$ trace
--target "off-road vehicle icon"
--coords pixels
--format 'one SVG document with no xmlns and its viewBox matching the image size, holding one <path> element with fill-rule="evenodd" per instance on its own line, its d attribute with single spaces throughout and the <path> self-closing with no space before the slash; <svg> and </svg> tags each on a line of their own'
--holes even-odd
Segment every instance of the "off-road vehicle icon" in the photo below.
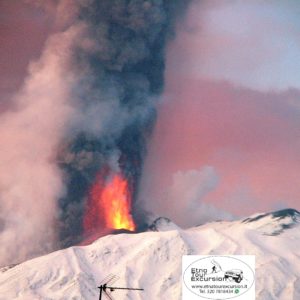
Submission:
<svg viewBox="0 0 300 300">
<path fill-rule="evenodd" d="M 232 278 L 235 282 L 240 283 L 242 281 L 243 277 L 243 271 L 239 269 L 231 269 L 233 270 L 226 271 L 224 275 L 224 277 L 225 279 Z"/>
</svg>

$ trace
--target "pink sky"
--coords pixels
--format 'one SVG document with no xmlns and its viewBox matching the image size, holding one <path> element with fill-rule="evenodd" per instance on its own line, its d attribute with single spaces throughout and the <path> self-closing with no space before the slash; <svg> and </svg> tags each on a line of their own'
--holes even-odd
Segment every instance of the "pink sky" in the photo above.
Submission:
<svg viewBox="0 0 300 300">
<path fill-rule="evenodd" d="M 299 156 L 300 146 L 299 132 L 300 128 L 300 112 L 294 109 L 287 103 L 289 99 L 300 96 L 300 92 L 289 91 L 276 94 L 272 93 L 257 92 L 243 88 L 234 88 L 231 84 L 181 78 L 173 74 L 168 74 L 167 86 L 165 95 L 169 101 L 162 104 L 154 136 L 149 149 L 149 156 L 146 166 L 146 172 L 153 174 L 152 188 L 159 184 L 162 188 L 171 184 L 173 174 L 178 171 L 185 171 L 193 169 L 199 169 L 205 165 L 213 166 L 220 178 L 220 182 L 216 189 L 203 200 L 210 201 L 226 210 L 240 214 L 246 214 L 261 210 L 268 210 L 283 206 L 299 207 L 300 187 L 298 183 L 300 172 Z"/>
<path fill-rule="evenodd" d="M 255 0 L 250 2 L 226 0 L 222 1 L 195 1 L 191 7 L 185 22 L 178 24 L 177 38 L 170 43 L 167 55 L 166 85 L 153 138 L 149 143 L 149 153 L 142 182 L 142 196 L 146 198 L 157 197 L 156 206 L 150 198 L 150 209 L 162 213 L 161 206 L 163 195 L 185 190 L 174 186 L 182 180 L 181 185 L 191 176 L 195 185 L 199 179 L 199 190 L 195 189 L 196 200 L 235 214 L 247 214 L 261 210 L 270 210 L 289 206 L 299 209 L 300 187 L 298 183 L 300 172 L 299 154 L 300 150 L 300 83 L 300 46 L 299 42 L 300 26 L 299 20 L 300 4 L 294 0 L 266 2 Z M 20 87 L 30 61 L 39 57 L 54 20 L 39 9 L 22 1 L 5 0 L 0 2 L 0 63 L 2 71 L 0 77 L 0 112 L 7 108 L 9 96 Z M 164 210 L 170 210 L 177 205 L 175 200 Z M 177 210 L 171 217 L 179 216 Z"/>
<path fill-rule="evenodd" d="M 298 72 L 297 63 L 291 68 L 300 51 L 297 47 L 291 49 L 287 57 L 274 46 L 282 44 L 287 35 L 294 42 L 294 34 L 290 28 L 300 31 L 300 26 L 291 20 L 290 27 L 283 23 L 278 23 L 277 12 L 283 12 L 293 14 L 292 6 L 283 8 L 273 7 L 271 17 L 266 16 L 263 7 L 261 11 L 256 9 L 257 1 L 245 9 L 241 2 L 227 1 L 220 5 L 215 1 L 210 2 L 204 1 L 191 7 L 185 24 L 179 24 L 177 37 L 169 46 L 166 75 L 166 86 L 153 138 L 149 145 L 149 155 L 146 162 L 141 195 L 149 203 L 146 207 L 160 214 L 166 214 L 175 220 L 182 220 L 178 212 L 170 212 L 170 208 L 165 208 L 161 205 L 170 189 L 174 191 L 174 182 L 178 182 L 178 174 L 189 174 L 189 170 L 198 170 L 198 175 L 208 166 L 214 169 L 214 177 L 218 178 L 217 183 L 204 194 L 200 193 L 198 201 L 237 215 L 245 215 L 261 211 L 268 211 L 286 207 L 300 208 L 300 157 L 300 93 L 295 78 L 287 78 L 286 74 Z M 239 24 L 243 18 L 247 20 L 256 20 L 252 23 Z M 259 43 L 268 35 L 268 43 Z M 278 32 L 274 31 L 272 25 L 281 28 Z M 203 182 L 200 174 L 199 188 Z M 180 200 L 189 204 L 189 199 Z M 178 205 L 174 199 L 173 206 Z"/>
<path fill-rule="evenodd" d="M 29 62 L 34 58 L 38 58 L 50 29 L 50 21 L 43 11 L 34 7 L 33 5 L 26 4 L 22 1 L 10 0 L 2 0 L 0 3 L 0 62 L 1 69 L 0 76 L 0 110 L 5 108 L 8 102 L 8 97 L 20 87 L 25 76 Z"/>
</svg>

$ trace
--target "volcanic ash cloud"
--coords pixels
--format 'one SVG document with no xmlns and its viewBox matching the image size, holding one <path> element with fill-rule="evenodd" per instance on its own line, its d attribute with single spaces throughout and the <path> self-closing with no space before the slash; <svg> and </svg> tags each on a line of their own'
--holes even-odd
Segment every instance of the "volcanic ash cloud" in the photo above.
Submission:
<svg viewBox="0 0 300 300">
<path fill-rule="evenodd" d="M 119 172 L 125 177 L 132 191 L 133 202 L 132 213 L 137 216 L 140 209 L 133 204 L 142 168 L 143 160 L 146 153 L 146 140 L 151 132 L 156 116 L 156 100 L 163 87 L 164 51 L 167 40 L 172 36 L 175 19 L 189 1 L 122 1 L 112 0 L 94 1 L 90 0 L 74 1 L 63 0 L 61 1 L 26 1 L 44 9 L 53 21 L 50 34 L 45 44 L 41 57 L 30 65 L 28 75 L 21 90 L 16 93 L 11 109 L 0 115 L 1 122 L 0 135 L 1 142 L 0 187 L 1 226 L 0 239 L 2 247 L 0 264 L 14 263 L 60 247 L 72 244 L 81 239 L 83 215 L 86 208 L 89 192 L 102 168 L 109 168 L 112 173 Z"/>
</svg>

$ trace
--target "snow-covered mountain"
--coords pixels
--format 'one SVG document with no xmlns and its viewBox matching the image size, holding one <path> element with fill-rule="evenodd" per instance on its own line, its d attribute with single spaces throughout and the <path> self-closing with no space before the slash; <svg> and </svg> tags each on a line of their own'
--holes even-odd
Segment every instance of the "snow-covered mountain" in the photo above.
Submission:
<svg viewBox="0 0 300 300">
<path fill-rule="evenodd" d="M 269 299 L 292 300 L 300 299 L 300 213 L 295 210 L 289 209 L 276 212 L 255 215 L 243 220 L 231 222 L 215 222 L 185 230 L 181 229 L 166 219 L 161 218 L 150 226 L 152 231 L 136 234 L 128 234 L 110 235 L 99 239 L 90 245 L 73 247 L 46 255 L 9 268 L 2 268 L 0 274 L 0 300 L 27 299 L 99 299 L 99 284 L 109 274 L 117 275 L 119 279 L 113 285 L 144 288 L 144 291 L 113 291 L 112 296 L 116 299 L 174 300 L 181 299 L 181 261 L 182 255 L 192 254 L 196 255 L 217 254 L 221 255 L 236 254 L 247 254 L 256 256 L 256 299 L 269 300 Z"/>
</svg>

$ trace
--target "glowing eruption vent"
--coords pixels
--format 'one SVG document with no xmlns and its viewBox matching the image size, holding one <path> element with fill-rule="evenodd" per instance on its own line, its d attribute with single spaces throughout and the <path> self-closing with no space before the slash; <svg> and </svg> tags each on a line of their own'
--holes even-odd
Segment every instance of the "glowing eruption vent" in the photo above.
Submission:
<svg viewBox="0 0 300 300">
<path fill-rule="evenodd" d="M 84 222 L 84 226 L 86 230 L 90 231 L 102 226 L 113 229 L 126 229 L 131 231 L 135 230 L 135 225 L 130 213 L 131 197 L 126 179 L 124 179 L 122 175 L 117 174 L 104 183 L 99 178 L 93 187 L 91 193 L 91 197 L 88 210 Z"/>
<path fill-rule="evenodd" d="M 101 200 L 103 204 L 105 215 L 106 226 L 109 228 L 134 230 L 134 224 L 130 214 L 129 213 L 129 201 L 128 201 L 130 197 L 128 189 L 127 181 L 120 176 L 116 175 L 113 178 L 104 189 L 102 195 Z"/>
</svg>

